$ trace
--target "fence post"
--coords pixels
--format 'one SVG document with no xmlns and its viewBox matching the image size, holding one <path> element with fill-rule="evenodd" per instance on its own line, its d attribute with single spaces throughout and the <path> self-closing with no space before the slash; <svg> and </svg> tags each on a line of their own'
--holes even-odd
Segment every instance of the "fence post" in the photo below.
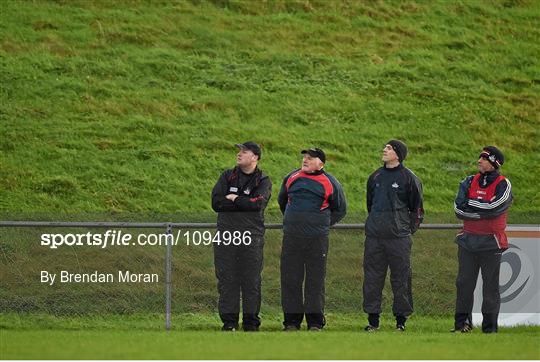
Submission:
<svg viewBox="0 0 540 362">
<path fill-rule="evenodd" d="M 171 325 L 171 287 L 172 258 L 172 225 L 169 223 L 167 226 L 166 234 L 171 236 L 170 238 L 167 235 L 166 241 L 165 269 L 165 329 L 170 331 Z"/>
</svg>

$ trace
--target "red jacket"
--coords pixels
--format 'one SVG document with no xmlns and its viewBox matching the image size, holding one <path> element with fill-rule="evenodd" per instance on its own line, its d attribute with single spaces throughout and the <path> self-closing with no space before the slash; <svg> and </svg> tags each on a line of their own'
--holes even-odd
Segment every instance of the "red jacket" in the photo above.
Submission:
<svg viewBox="0 0 540 362">
<path fill-rule="evenodd" d="M 457 217 L 463 219 L 464 225 L 462 232 L 457 235 L 456 242 L 467 249 L 473 251 L 496 249 L 508 249 L 508 242 L 505 232 L 508 210 L 512 201 L 512 193 L 510 181 L 496 171 L 483 174 L 479 173 L 468 177 L 461 183 L 454 207 Z"/>
</svg>

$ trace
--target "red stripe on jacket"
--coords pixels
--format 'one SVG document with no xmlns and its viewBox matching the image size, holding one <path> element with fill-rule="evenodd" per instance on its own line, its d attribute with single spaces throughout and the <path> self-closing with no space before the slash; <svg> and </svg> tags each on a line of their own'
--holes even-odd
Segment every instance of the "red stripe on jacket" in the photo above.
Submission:
<svg viewBox="0 0 540 362">
<path fill-rule="evenodd" d="M 324 195 L 324 199 L 322 204 L 320 210 L 326 209 L 329 205 L 329 198 L 333 192 L 333 186 L 331 182 L 327 176 L 323 173 L 317 175 L 309 174 L 305 172 L 300 170 L 293 174 L 289 177 L 286 183 L 286 188 L 288 192 L 290 186 L 297 180 L 301 178 L 305 178 L 313 180 L 319 183 L 323 186 L 325 194 Z M 290 198 L 289 201 L 290 204 Z"/>
</svg>

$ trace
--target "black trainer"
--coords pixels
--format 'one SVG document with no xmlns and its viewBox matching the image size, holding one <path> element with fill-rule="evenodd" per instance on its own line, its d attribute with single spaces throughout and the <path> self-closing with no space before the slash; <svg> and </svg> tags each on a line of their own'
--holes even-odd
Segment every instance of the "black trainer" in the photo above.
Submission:
<svg viewBox="0 0 540 362">
<path fill-rule="evenodd" d="M 285 327 L 284 325 L 283 331 L 288 332 L 293 332 L 298 331 L 301 329 L 295 325 L 286 325 Z"/>
<path fill-rule="evenodd" d="M 322 331 L 322 327 L 315 325 L 311 326 L 309 326 L 308 329 L 310 331 L 316 332 L 320 332 Z"/>
<path fill-rule="evenodd" d="M 242 325 L 243 331 L 248 332 L 255 332 L 259 331 L 259 326 L 251 325 Z"/>
<path fill-rule="evenodd" d="M 221 329 L 222 331 L 227 332 L 235 332 L 238 328 L 238 326 L 230 324 L 225 324 Z"/>
<path fill-rule="evenodd" d="M 396 327 L 396 331 L 400 332 L 404 332 L 405 330 L 405 325 L 403 324 L 397 324 Z"/>
<path fill-rule="evenodd" d="M 459 332 L 463 333 L 467 333 L 471 332 L 473 328 L 470 324 L 466 323 L 461 327 L 456 327 L 450 331 L 453 333 Z"/>
<path fill-rule="evenodd" d="M 375 332 L 379 330 L 379 327 L 377 326 L 367 325 L 364 329 L 364 331 L 369 332 Z"/>
</svg>

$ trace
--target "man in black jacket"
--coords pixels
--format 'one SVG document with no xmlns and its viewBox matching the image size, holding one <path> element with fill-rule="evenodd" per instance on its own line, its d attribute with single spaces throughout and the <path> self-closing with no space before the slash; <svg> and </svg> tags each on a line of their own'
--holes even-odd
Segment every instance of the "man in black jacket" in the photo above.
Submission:
<svg viewBox="0 0 540 362">
<path fill-rule="evenodd" d="M 369 324 L 364 329 L 369 332 L 378 330 L 381 305 L 382 291 L 389 266 L 391 274 L 391 283 L 394 296 L 393 311 L 396 321 L 396 330 L 404 332 L 406 319 L 413 312 L 413 306 L 411 284 L 411 269 L 410 260 L 412 241 L 411 236 L 418 228 L 423 219 L 423 207 L 422 186 L 420 181 L 416 175 L 402 164 L 407 155 L 407 146 L 399 140 L 391 140 L 384 146 L 382 159 L 384 166 L 372 173 L 367 182 L 367 204 L 368 216 L 365 227 L 366 238 L 365 243 L 364 260 L 363 309 L 368 315 Z"/>
<path fill-rule="evenodd" d="M 504 156 L 500 150 L 493 146 L 485 146 L 482 151 L 477 162 L 479 171 L 476 175 L 467 176 L 461 183 L 454 204 L 455 215 L 463 221 L 463 229 L 457 236 L 459 269 L 456 284 L 457 289 L 454 331 L 469 332 L 472 328 L 472 320 L 471 316 L 477 279 L 480 269 L 483 282 L 483 295 L 482 310 L 483 316 L 482 329 L 483 333 L 496 333 L 498 329 L 498 317 L 500 306 L 499 277 L 502 252 L 508 248 L 508 241 L 505 233 L 508 210 L 512 202 L 512 190 L 510 181 L 500 174 L 500 168 L 504 162 Z"/>
<path fill-rule="evenodd" d="M 260 324 L 259 314 L 261 302 L 261 275 L 263 263 L 264 228 L 264 211 L 271 196 L 271 180 L 258 167 L 258 163 L 261 157 L 261 147 L 252 141 L 236 145 L 239 149 L 237 156 L 235 168 L 224 171 L 212 191 L 212 208 L 218 213 L 217 226 L 217 231 L 220 235 L 220 243 L 214 243 L 214 255 L 215 271 L 218 282 L 219 299 L 218 306 L 220 317 L 223 323 L 222 331 L 234 331 L 238 329 L 240 305 L 240 292 L 242 296 L 242 305 L 243 315 L 242 326 L 244 331 L 258 331 Z"/>
<path fill-rule="evenodd" d="M 283 241 L 281 259 L 281 278 L 282 306 L 284 314 L 284 331 L 298 331 L 305 315 L 309 331 L 321 331 L 325 324 L 324 309 L 324 286 L 330 227 L 346 215 L 346 199 L 341 185 L 335 178 L 323 169 L 326 161 L 325 153 L 319 147 L 301 151 L 304 156 L 301 168 L 293 171 L 284 178 L 278 198 L 278 202 L 283 215 Z M 305 280 L 304 294 L 301 292 Z"/>
</svg>

